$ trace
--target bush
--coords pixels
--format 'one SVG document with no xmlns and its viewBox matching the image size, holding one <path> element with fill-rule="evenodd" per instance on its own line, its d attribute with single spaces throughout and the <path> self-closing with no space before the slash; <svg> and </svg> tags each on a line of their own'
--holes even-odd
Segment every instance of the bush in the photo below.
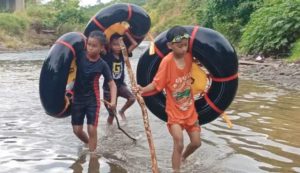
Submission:
<svg viewBox="0 0 300 173">
<path fill-rule="evenodd" d="M 292 53 L 290 57 L 289 56 L 289 61 L 293 62 L 298 61 L 300 61 L 300 39 L 298 39 L 293 46 L 291 50 L 291 54 Z"/>
<path fill-rule="evenodd" d="M 26 18 L 19 16 L 15 14 L 5 13 L 0 13 L 0 30 L 2 30 L 8 34 L 11 35 L 19 35 L 23 36 L 24 32 L 27 28 L 29 23 Z"/>
<path fill-rule="evenodd" d="M 175 25 L 191 25 L 196 23 L 194 18 L 191 14 L 189 9 L 190 7 L 186 1 L 180 0 L 171 1 L 165 0 L 154 0 L 152 1 L 148 1 L 148 2 L 145 7 L 146 11 L 148 12 L 151 19 L 152 26 L 151 31 L 154 33 L 158 33 L 163 31 Z"/>
<path fill-rule="evenodd" d="M 32 26 L 37 32 L 41 30 L 42 29 L 58 29 L 66 26 L 67 24 L 67 28 L 71 23 L 74 26 L 78 25 L 79 26 L 80 26 L 87 23 L 89 19 L 89 18 L 85 13 L 90 10 L 86 8 L 80 8 L 79 5 L 79 0 L 70 0 L 66 1 L 60 0 L 55 0 L 43 5 L 30 5 L 27 9 L 27 13 L 30 18 L 31 16 L 32 22 Z"/>
<path fill-rule="evenodd" d="M 204 16 L 198 20 L 202 21 L 204 26 L 217 30 L 228 38 L 232 43 L 236 45 L 239 43 L 242 33 L 242 29 L 248 22 L 252 13 L 261 7 L 262 1 L 263 0 L 207 0 L 207 5 L 206 10 L 199 11 L 199 16 Z"/>
<path fill-rule="evenodd" d="M 55 17 L 56 12 L 47 5 L 39 5 L 41 6 L 33 5 L 29 5 L 31 6 L 27 7 L 27 15 L 32 18 L 32 24 L 34 29 L 39 30 L 42 28 L 45 29 L 54 29 L 55 27 L 54 23 L 55 23 L 56 18 Z M 36 26 L 37 28 L 34 27 Z"/>
<path fill-rule="evenodd" d="M 71 23 L 67 22 L 63 24 L 62 24 L 58 27 L 57 28 L 57 33 L 55 34 L 60 35 L 62 35 L 66 33 L 75 31 L 78 32 L 82 32 L 84 30 L 85 26 L 85 25 L 82 24 L 82 25 Z"/>
<path fill-rule="evenodd" d="M 258 10 L 251 16 L 251 20 L 246 26 L 244 32 L 242 36 L 240 47 L 242 51 L 247 54 L 251 54 L 262 53 L 266 55 L 276 55 L 281 54 L 286 55 L 290 50 L 292 45 L 300 35 L 300 0 L 288 0 L 284 1 L 278 1 L 275 3 L 271 3 L 263 7 Z"/>
</svg>

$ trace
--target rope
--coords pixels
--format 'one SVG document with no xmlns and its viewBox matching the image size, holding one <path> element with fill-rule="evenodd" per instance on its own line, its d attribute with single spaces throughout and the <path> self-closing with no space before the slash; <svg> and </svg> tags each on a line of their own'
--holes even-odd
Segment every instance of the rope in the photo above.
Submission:
<svg viewBox="0 0 300 173">
<path fill-rule="evenodd" d="M 126 131 L 121 128 L 119 122 L 116 112 L 115 108 L 113 111 L 114 118 L 115 117 L 116 118 L 118 129 L 122 131 L 124 134 L 135 142 L 136 140 L 136 139 L 130 136 Z M 100 100 L 105 104 L 106 104 L 110 105 L 111 104 L 107 101 L 103 99 Z"/>
</svg>

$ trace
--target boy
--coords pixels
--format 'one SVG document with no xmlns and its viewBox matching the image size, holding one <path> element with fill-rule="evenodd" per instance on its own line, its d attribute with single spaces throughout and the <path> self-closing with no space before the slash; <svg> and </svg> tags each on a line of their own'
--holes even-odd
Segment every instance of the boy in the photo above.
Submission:
<svg viewBox="0 0 300 173">
<path fill-rule="evenodd" d="M 107 55 L 103 58 L 107 63 L 110 68 L 113 78 L 117 86 L 117 97 L 122 97 L 128 100 L 126 102 L 123 106 L 118 112 L 124 121 L 125 119 L 126 121 L 125 112 L 135 101 L 135 97 L 134 96 L 127 87 L 126 83 L 124 82 L 125 74 L 124 70 L 125 71 L 124 67 L 125 67 L 124 59 L 122 55 L 121 48 L 119 44 L 119 40 L 122 36 L 118 34 L 113 34 L 110 39 L 110 50 Z M 107 83 L 109 83 L 105 79 L 103 86 L 103 95 L 105 99 L 105 100 L 110 101 L 110 90 Z M 131 37 L 129 33 L 125 32 L 127 33 L 125 33 L 131 44 L 128 49 L 128 54 L 132 53 L 133 49 L 137 47 L 137 44 L 135 40 Z M 107 104 L 105 104 L 106 107 L 108 111 L 109 115 L 107 119 L 107 124 L 112 125 L 114 119 L 114 115 L 113 111 L 109 108 Z"/>
<path fill-rule="evenodd" d="M 201 145 L 200 132 L 200 127 L 198 121 L 198 116 L 194 106 L 193 94 L 191 88 L 192 81 L 191 77 L 192 55 L 188 51 L 189 35 L 185 29 L 185 28 L 179 26 L 175 26 L 168 31 L 166 36 L 168 41 L 167 45 L 172 51 L 162 60 L 156 75 L 151 83 L 144 87 L 139 86 L 133 89 L 134 92 L 146 93 L 155 90 L 161 91 L 161 90 L 165 89 L 167 95 L 166 102 L 166 111 L 168 118 L 167 126 L 172 137 L 174 144 L 172 158 L 172 167 L 175 172 L 179 172 L 181 163 Z M 183 139 L 183 128 L 187 131 L 191 142 L 187 147 L 183 153 L 184 144 Z"/>
<path fill-rule="evenodd" d="M 104 46 L 106 39 L 103 33 L 99 31 L 92 31 L 87 40 L 87 50 L 83 52 L 77 57 L 76 62 L 78 67 L 74 87 L 74 96 L 72 108 L 72 121 L 73 131 L 76 136 L 88 146 L 90 152 L 94 152 L 97 146 L 97 128 L 100 105 L 99 83 L 99 79 L 102 74 L 108 82 L 108 86 L 111 92 L 111 109 L 115 109 L 116 101 L 116 86 L 112 78 L 109 67 L 104 60 L 100 57 L 100 53 Z M 85 114 L 87 119 L 87 124 L 88 136 L 83 130 L 83 125 Z"/>
</svg>

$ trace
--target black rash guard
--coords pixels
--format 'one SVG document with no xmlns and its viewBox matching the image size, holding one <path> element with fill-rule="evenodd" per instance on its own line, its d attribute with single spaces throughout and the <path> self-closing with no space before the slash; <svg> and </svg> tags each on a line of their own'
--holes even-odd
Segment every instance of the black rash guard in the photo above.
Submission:
<svg viewBox="0 0 300 173">
<path fill-rule="evenodd" d="M 110 81 L 112 80 L 112 77 L 110 69 L 105 61 L 101 58 L 94 62 L 91 61 L 87 59 L 87 57 L 86 52 L 81 52 L 83 53 L 79 54 L 76 60 L 77 64 L 77 71 L 76 78 L 74 86 L 74 100 L 75 102 L 92 98 L 100 99 L 97 97 L 100 97 L 99 90 L 99 79 L 101 75 L 103 75 L 105 80 Z"/>
</svg>

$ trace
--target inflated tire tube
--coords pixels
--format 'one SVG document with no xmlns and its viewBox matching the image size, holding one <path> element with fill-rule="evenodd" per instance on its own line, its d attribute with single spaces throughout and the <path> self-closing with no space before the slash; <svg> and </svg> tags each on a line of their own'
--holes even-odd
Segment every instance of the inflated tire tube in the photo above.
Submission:
<svg viewBox="0 0 300 173">
<path fill-rule="evenodd" d="M 71 104 L 65 95 L 67 82 L 70 68 L 72 60 L 74 59 L 79 52 L 84 50 L 86 43 L 86 39 L 84 35 L 80 33 L 76 32 L 73 32 L 62 35 L 51 48 L 46 59 L 44 61 L 41 71 L 39 85 L 39 90 L 41 102 L 43 107 L 47 114 L 51 116 L 60 118 L 65 117 L 70 115 L 71 109 Z"/>
<path fill-rule="evenodd" d="M 226 38 L 225 38 L 219 33 L 211 29 L 195 26 L 185 26 L 185 27 L 191 36 L 189 50 L 195 58 L 197 58 L 201 63 L 209 72 L 212 77 L 212 82 L 209 90 L 205 95 L 205 97 L 195 101 L 195 106 L 198 113 L 199 124 L 205 124 L 214 120 L 228 108 L 235 96 L 238 86 L 238 79 L 237 75 L 238 69 L 238 59 L 235 50 Z M 166 36 L 167 30 L 155 38 L 155 55 L 149 55 L 149 48 L 144 52 L 139 60 L 136 75 L 137 73 L 137 81 L 141 86 L 145 86 L 152 81 L 157 71 L 162 58 L 170 52 L 166 45 L 167 41 Z M 165 103 L 166 99 L 164 93 L 160 92 L 153 95 L 144 96 L 145 102 L 150 111 L 159 118 L 164 121 L 167 121 L 167 116 L 165 110 Z"/>
<path fill-rule="evenodd" d="M 115 4 L 102 9 L 93 17 L 91 19 L 88 23 L 85 29 L 84 34 L 84 35 L 88 36 L 90 32 L 94 31 L 95 30 L 99 30 L 103 32 L 112 25 L 116 23 L 125 21 L 129 23 L 130 26 L 129 31 L 138 44 L 144 39 L 149 30 L 151 25 L 151 21 L 149 16 L 144 9 L 136 5 L 132 4 L 118 3 L 120 4 Z M 125 43 L 129 41 L 125 39 Z"/>
</svg>

